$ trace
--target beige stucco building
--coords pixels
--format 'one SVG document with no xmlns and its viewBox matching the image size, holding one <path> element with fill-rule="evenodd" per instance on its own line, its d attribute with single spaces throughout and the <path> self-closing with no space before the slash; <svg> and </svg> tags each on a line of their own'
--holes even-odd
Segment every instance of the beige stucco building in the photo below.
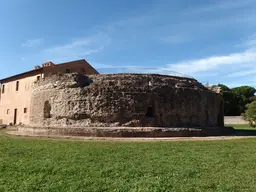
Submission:
<svg viewBox="0 0 256 192">
<path fill-rule="evenodd" d="M 0 102 L 0 124 L 7 124 L 7 125 L 11 124 L 15 125 L 16 124 L 29 124 L 30 110 L 30 103 L 32 91 L 32 86 L 34 82 L 44 78 L 51 75 L 58 73 L 65 73 L 78 72 L 86 75 L 90 75 L 99 74 L 85 59 L 81 60 L 73 61 L 59 64 L 55 64 L 51 62 L 47 62 L 40 66 L 36 66 L 33 70 L 29 71 L 9 77 L 0 80 L 1 85 Z"/>
</svg>

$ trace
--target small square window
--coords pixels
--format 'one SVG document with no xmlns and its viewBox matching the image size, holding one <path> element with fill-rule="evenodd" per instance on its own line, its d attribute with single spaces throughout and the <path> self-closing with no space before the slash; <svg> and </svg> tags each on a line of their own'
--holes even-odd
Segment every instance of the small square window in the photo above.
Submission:
<svg viewBox="0 0 256 192">
<path fill-rule="evenodd" d="M 6 113 L 9 114 L 9 110 L 8 108 Z"/>
<path fill-rule="evenodd" d="M 40 79 L 40 76 L 37 76 L 37 81 L 41 80 Z"/>
<path fill-rule="evenodd" d="M 70 73 L 72 71 L 70 69 L 66 69 L 66 73 Z"/>
<path fill-rule="evenodd" d="M 24 113 L 27 113 L 27 108 L 24 108 Z"/>
</svg>

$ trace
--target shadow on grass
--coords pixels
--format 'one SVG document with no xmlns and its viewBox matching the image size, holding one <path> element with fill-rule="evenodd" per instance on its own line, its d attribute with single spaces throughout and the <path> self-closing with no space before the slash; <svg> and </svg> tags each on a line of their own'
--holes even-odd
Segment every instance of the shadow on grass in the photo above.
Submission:
<svg viewBox="0 0 256 192">
<path fill-rule="evenodd" d="M 235 129 L 235 131 L 234 135 L 237 136 L 256 136 L 256 128 L 255 130 L 249 129 L 251 130 L 241 129 Z"/>
<path fill-rule="evenodd" d="M 231 127 L 233 130 L 233 131 L 232 135 L 235 136 L 256 136 L 256 128 L 250 127 L 249 124 L 229 124 L 224 126 L 230 129 Z"/>
</svg>

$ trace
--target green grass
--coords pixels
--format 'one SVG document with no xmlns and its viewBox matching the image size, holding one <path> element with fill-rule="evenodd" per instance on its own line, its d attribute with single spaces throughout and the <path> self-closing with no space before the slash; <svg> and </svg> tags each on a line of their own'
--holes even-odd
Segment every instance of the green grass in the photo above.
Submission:
<svg viewBox="0 0 256 192">
<path fill-rule="evenodd" d="M 218 141 L 152 142 L 114 142 L 76 141 L 42 140 L 26 139 L 4 136 L 0 136 L 0 192 L 20 191 L 24 192 L 29 191 L 110 191 L 181 191 L 221 191 L 225 192 L 230 191 L 256 191 L 256 146 L 256 139 L 249 139 Z"/>
<path fill-rule="evenodd" d="M 249 124 L 227 124 L 224 126 L 228 126 L 233 127 L 238 130 L 255 130 L 256 132 L 256 128 L 250 127 Z"/>
</svg>

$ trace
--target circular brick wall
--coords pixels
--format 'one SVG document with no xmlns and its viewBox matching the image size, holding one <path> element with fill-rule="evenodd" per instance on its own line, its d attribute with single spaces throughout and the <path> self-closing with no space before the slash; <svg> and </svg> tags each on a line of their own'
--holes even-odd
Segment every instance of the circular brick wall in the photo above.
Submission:
<svg viewBox="0 0 256 192">
<path fill-rule="evenodd" d="M 65 129 L 66 128 L 83 128 L 88 129 L 92 127 L 149 127 L 182 128 L 187 127 L 192 128 L 197 127 L 210 129 L 209 128 L 223 127 L 223 100 L 221 96 L 209 90 L 193 79 L 160 75 L 146 74 L 118 74 L 98 75 L 86 77 L 79 74 L 68 74 L 49 77 L 35 84 L 32 98 L 30 116 L 30 127 L 44 128 L 48 127 Z"/>
</svg>

